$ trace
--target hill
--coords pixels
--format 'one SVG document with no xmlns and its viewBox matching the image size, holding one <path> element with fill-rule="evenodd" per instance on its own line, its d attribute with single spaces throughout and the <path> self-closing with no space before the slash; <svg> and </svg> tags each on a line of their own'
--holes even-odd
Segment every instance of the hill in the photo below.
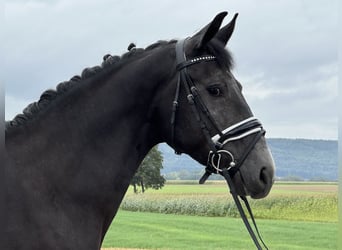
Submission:
<svg viewBox="0 0 342 250">
<path fill-rule="evenodd" d="M 337 153 L 338 147 L 337 141 L 331 140 L 319 140 L 297 139 L 278 139 L 272 138 L 266 140 L 272 152 L 276 166 L 276 177 L 280 179 L 297 180 L 335 181 L 338 179 L 338 157 Z M 164 168 L 162 172 L 166 177 L 168 179 L 198 179 L 204 171 L 204 167 L 188 156 L 183 154 L 182 156 L 175 155 L 173 149 L 165 144 L 160 144 L 158 149 L 162 152 L 164 160 L 163 164 Z"/>
</svg>

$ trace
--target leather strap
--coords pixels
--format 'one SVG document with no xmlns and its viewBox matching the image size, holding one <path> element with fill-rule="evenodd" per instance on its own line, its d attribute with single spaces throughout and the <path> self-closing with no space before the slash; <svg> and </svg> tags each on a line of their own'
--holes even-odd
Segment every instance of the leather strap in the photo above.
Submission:
<svg viewBox="0 0 342 250">
<path fill-rule="evenodd" d="M 249 222 L 243 208 L 239 199 L 234 185 L 229 173 L 227 169 L 226 168 L 222 170 L 222 174 L 224 177 L 228 185 L 231 194 L 234 200 L 239 212 L 242 219 L 254 243 L 258 250 L 262 250 L 262 248 L 258 240 L 259 237 L 259 239 L 266 250 L 268 250 L 268 248 L 264 242 L 260 234 L 257 226 L 255 222 L 254 216 L 248 202 L 247 198 L 243 196 L 240 196 L 241 198 L 244 202 L 246 206 L 252 221 L 255 229 L 257 233 L 257 237 L 254 232 L 254 231 Z"/>
</svg>

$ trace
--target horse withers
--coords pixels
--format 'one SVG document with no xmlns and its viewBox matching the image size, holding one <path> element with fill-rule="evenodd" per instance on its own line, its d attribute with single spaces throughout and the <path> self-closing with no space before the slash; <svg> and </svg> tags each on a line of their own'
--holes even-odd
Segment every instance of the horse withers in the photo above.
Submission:
<svg viewBox="0 0 342 250">
<path fill-rule="evenodd" d="M 81 75 L 59 84 L 55 90 L 46 90 L 37 102 L 31 104 L 18 116 L 6 123 L 4 180 L 5 220 L 2 224 L 0 249 L 100 249 L 105 234 L 118 209 L 133 176 L 143 158 L 154 145 L 165 141 L 178 152 L 187 154 L 200 163 L 207 166 L 207 174 L 229 169 L 232 182 L 238 195 L 261 199 L 268 194 L 273 183 L 274 163 L 264 138 L 264 131 L 260 123 L 253 115 L 241 92 L 242 86 L 231 73 L 232 59 L 230 54 L 225 48 L 234 30 L 236 16 L 226 26 L 219 28 L 227 12 L 219 14 L 206 26 L 193 36 L 184 40 L 161 41 L 143 49 L 135 48 L 121 56 L 105 56 L 102 65 L 87 69 Z"/>
</svg>

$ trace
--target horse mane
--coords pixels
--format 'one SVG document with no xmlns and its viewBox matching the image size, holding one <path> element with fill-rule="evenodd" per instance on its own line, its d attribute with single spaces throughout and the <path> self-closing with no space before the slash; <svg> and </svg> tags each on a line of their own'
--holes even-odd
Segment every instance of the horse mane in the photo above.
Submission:
<svg viewBox="0 0 342 250">
<path fill-rule="evenodd" d="M 31 103 L 25 108 L 24 108 L 22 113 L 17 115 L 11 120 L 6 122 L 5 131 L 23 124 L 34 117 L 48 106 L 57 98 L 64 95 L 72 89 L 81 85 L 83 81 L 89 80 L 96 75 L 108 73 L 120 67 L 127 62 L 140 56 L 146 51 L 150 51 L 156 48 L 177 42 L 177 40 L 171 40 L 169 41 L 159 41 L 148 46 L 145 49 L 136 47 L 134 43 L 129 44 L 127 52 L 120 56 L 114 56 L 107 54 L 103 56 L 103 60 L 100 66 L 99 65 L 92 67 L 85 68 L 80 75 L 73 76 L 70 80 L 59 83 L 56 87 L 56 89 L 48 89 L 42 93 L 38 101 Z M 219 64 L 230 69 L 234 63 L 230 54 L 222 45 L 222 44 L 214 40 L 209 43 L 207 47 L 208 51 L 217 58 Z"/>
</svg>

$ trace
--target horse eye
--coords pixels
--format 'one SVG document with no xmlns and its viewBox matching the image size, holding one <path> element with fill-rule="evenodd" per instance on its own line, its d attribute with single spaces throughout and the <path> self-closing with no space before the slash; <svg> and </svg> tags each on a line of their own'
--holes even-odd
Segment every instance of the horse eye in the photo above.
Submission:
<svg viewBox="0 0 342 250">
<path fill-rule="evenodd" d="M 217 86 L 211 86 L 207 88 L 207 92 L 208 91 L 210 95 L 217 97 L 222 95 L 222 93 L 221 89 Z"/>
</svg>

